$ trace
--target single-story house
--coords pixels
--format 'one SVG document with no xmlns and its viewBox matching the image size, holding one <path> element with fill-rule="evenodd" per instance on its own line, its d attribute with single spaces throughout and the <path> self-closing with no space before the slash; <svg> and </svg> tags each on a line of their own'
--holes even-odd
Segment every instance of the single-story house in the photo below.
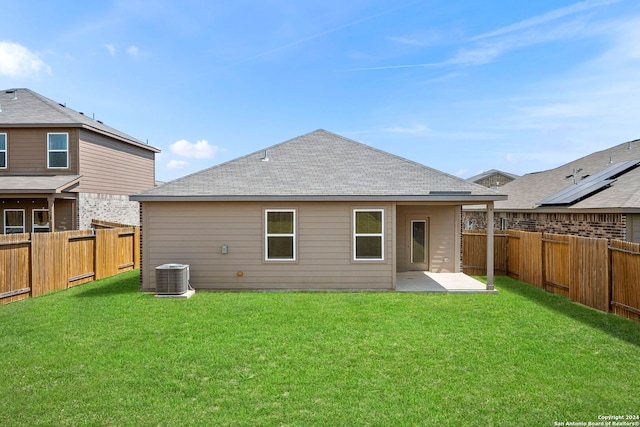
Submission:
<svg viewBox="0 0 640 427">
<path fill-rule="evenodd" d="M 130 197 L 141 203 L 141 291 L 155 291 L 155 267 L 168 263 L 190 265 L 190 283 L 196 289 L 395 289 L 396 272 L 414 270 L 437 272 L 461 272 L 461 205 L 478 203 L 491 205 L 505 196 L 487 188 L 323 130 L 318 130 L 271 147 L 170 182 Z"/>
<path fill-rule="evenodd" d="M 507 194 L 509 199 L 495 202 L 494 228 L 545 232 L 640 242 L 640 140 L 633 140 L 593 153 L 553 169 L 524 175 L 500 188 L 501 193 Z M 463 217 L 468 228 L 485 229 L 487 214 L 480 206 L 465 207 Z"/>
</svg>

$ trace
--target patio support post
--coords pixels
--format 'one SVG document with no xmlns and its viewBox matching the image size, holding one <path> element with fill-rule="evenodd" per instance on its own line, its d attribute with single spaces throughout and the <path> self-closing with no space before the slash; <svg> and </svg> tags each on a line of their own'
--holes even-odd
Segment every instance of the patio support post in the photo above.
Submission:
<svg viewBox="0 0 640 427">
<path fill-rule="evenodd" d="M 487 290 L 494 290 L 494 201 L 487 202 L 487 259 L 486 263 L 487 273 Z"/>
<path fill-rule="evenodd" d="M 49 229 L 50 233 L 55 231 L 55 208 L 54 210 L 55 202 L 55 196 L 48 196 L 47 201 L 48 202 L 49 218 L 50 225 Z"/>
</svg>

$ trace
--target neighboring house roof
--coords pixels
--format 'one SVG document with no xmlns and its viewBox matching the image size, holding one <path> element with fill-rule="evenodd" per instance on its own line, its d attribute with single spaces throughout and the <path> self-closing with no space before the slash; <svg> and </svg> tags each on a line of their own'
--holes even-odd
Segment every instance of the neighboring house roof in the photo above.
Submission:
<svg viewBox="0 0 640 427">
<path fill-rule="evenodd" d="M 87 116 L 28 89 L 24 88 L 10 89 L 0 91 L 0 127 L 81 127 L 154 152 L 159 152 L 160 150 Z"/>
<path fill-rule="evenodd" d="M 635 159 L 640 163 L 640 140 L 634 140 L 586 156 L 550 170 L 525 175 L 501 187 L 501 191 L 509 195 L 508 200 L 496 202 L 495 209 L 504 211 L 515 210 L 556 211 L 560 209 L 567 209 L 571 211 L 601 209 L 626 210 L 640 210 L 640 167 L 633 166 Z M 591 192 L 586 184 L 594 184 L 593 178 L 610 168 L 623 162 L 628 164 L 629 168 L 620 175 L 609 177 L 610 182 L 603 182 L 603 185 L 592 185 L 596 192 Z M 567 198 L 566 194 L 574 194 Z"/>
<path fill-rule="evenodd" d="M 0 193 L 60 193 L 70 188 L 79 182 L 81 175 L 58 175 L 54 176 L 0 176 Z"/>
<path fill-rule="evenodd" d="M 147 201 L 178 200 L 266 200 L 413 200 L 478 201 L 503 200 L 504 196 L 495 191 L 343 137 L 324 130 L 318 130 L 271 147 L 173 181 L 131 197 L 132 200 Z"/>
<path fill-rule="evenodd" d="M 499 170 L 493 169 L 487 171 L 477 175 L 467 178 L 467 181 L 474 182 L 476 182 L 491 176 L 496 175 L 503 175 L 509 178 L 514 179 L 518 178 L 518 175 L 513 174 Z"/>
</svg>

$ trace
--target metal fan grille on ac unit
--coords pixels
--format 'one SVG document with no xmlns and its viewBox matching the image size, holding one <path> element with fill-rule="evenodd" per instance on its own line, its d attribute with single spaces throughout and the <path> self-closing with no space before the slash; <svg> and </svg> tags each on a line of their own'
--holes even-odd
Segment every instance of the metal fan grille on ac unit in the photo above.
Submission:
<svg viewBox="0 0 640 427">
<path fill-rule="evenodd" d="M 181 264 L 163 264 L 163 265 L 156 267 L 156 290 L 157 294 L 172 295 L 182 294 L 188 291 L 189 283 L 189 265 Z"/>
</svg>

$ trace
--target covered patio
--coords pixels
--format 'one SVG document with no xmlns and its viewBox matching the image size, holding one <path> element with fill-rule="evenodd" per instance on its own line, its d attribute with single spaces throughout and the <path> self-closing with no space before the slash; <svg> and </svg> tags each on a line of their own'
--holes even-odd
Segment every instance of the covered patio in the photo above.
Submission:
<svg viewBox="0 0 640 427">
<path fill-rule="evenodd" d="M 463 273 L 435 273 L 426 271 L 397 272 L 397 278 L 396 291 L 401 292 L 439 292 L 462 293 L 498 293 L 494 288 L 487 289 L 487 285 Z"/>
</svg>

